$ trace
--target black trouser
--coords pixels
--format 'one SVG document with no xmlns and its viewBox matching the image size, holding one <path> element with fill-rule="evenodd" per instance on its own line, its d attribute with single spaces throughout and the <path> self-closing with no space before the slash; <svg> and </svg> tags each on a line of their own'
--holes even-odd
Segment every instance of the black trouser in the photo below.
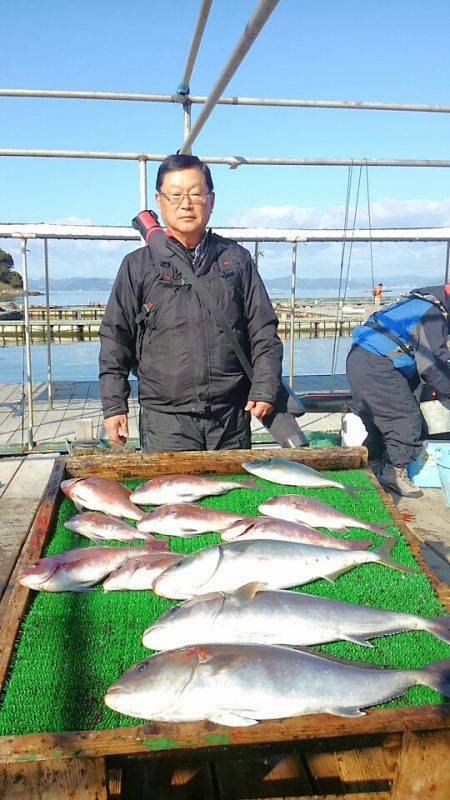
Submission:
<svg viewBox="0 0 450 800">
<path fill-rule="evenodd" d="M 419 408 L 413 392 L 420 382 L 417 375 L 408 380 L 393 364 L 388 357 L 375 354 L 354 344 L 347 358 L 347 376 L 352 392 L 350 409 L 361 417 L 368 432 L 368 437 L 363 444 L 368 447 L 370 458 L 383 457 L 385 461 L 397 467 L 404 467 L 417 456 L 421 448 L 422 420 Z"/>
<path fill-rule="evenodd" d="M 247 449 L 251 448 L 250 414 L 239 407 L 233 406 L 203 414 L 177 413 L 169 413 L 141 406 L 140 413 L 140 428 L 141 448 L 143 452 L 186 451 L 191 451 L 229 449 Z"/>
</svg>

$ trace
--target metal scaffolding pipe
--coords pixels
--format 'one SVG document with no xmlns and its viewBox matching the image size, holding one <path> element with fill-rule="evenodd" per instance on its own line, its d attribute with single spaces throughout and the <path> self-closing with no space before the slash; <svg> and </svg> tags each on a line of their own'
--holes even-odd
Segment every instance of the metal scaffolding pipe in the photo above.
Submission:
<svg viewBox="0 0 450 800">
<path fill-rule="evenodd" d="M 190 134 L 191 128 L 191 105 L 189 101 L 186 101 L 183 105 L 183 140 L 185 143 Z M 191 149 L 190 147 L 186 154 L 191 154 Z"/>
<path fill-rule="evenodd" d="M 380 228 L 347 230 L 335 229 L 274 228 L 252 228 L 214 227 L 213 231 L 223 237 L 243 242 L 269 242 L 292 243 L 296 242 L 309 243 L 353 241 L 358 242 L 413 242 L 417 241 L 428 242 L 450 242 L 450 226 L 445 227 L 415 228 Z M 21 238 L 93 240 L 140 241 L 140 234 L 131 227 L 120 226 L 73 225 L 38 223 L 0 223 L 0 238 Z"/>
<path fill-rule="evenodd" d="M 260 1 L 238 42 L 223 69 L 221 74 L 206 101 L 187 139 L 181 149 L 181 153 L 187 153 L 200 132 L 222 93 L 260 32 L 279 0 L 260 0 Z"/>
<path fill-rule="evenodd" d="M 294 379 L 294 333 L 296 293 L 296 278 L 297 256 L 297 243 L 295 242 L 292 246 L 292 257 L 291 280 L 291 305 L 290 328 L 290 356 L 289 379 L 289 384 L 292 388 Z"/>
<path fill-rule="evenodd" d="M 26 238 L 21 238 L 22 260 L 23 295 L 24 301 L 24 324 L 25 344 L 26 360 L 27 382 L 28 421 L 28 428 L 27 441 L 29 450 L 34 449 L 34 420 L 33 397 L 32 374 L 31 351 L 29 319 L 28 271 L 27 264 L 27 252 L 26 248 L 27 242 Z"/>
<path fill-rule="evenodd" d="M 218 98 L 217 105 L 233 105 L 287 107 L 322 108 L 332 108 L 344 110 L 375 110 L 405 112 L 440 113 L 450 113 L 450 105 L 440 104 L 391 103 L 382 101 L 338 100 L 325 100 L 294 98 L 267 98 L 236 96 Z M 208 98 L 204 95 L 160 94 L 116 92 L 98 92 L 70 90 L 15 89 L 0 88 L 0 97 L 36 98 L 49 99 L 75 99 L 140 102 L 184 103 L 187 98 L 193 104 L 204 104 Z"/>
<path fill-rule="evenodd" d="M 48 247 L 48 240 L 44 238 L 44 261 L 45 283 L 46 307 L 46 331 L 47 353 L 47 383 L 48 405 L 49 409 L 53 409 L 52 371 L 51 356 L 51 331 L 49 307 L 50 307 L 49 288 L 49 270 Z"/>
<path fill-rule="evenodd" d="M 142 210 L 147 209 L 147 202 L 148 198 L 147 193 L 147 177 L 146 158 L 139 158 L 139 167 L 140 189 L 140 209 Z"/>
<path fill-rule="evenodd" d="M 228 165 L 233 169 L 243 166 L 331 166 L 404 167 L 450 168 L 450 160 L 431 159 L 382 159 L 360 158 L 284 158 L 225 156 L 199 156 L 199 158 L 209 164 Z M 1 148 L 0 157 L 33 157 L 66 158 L 104 159 L 117 160 L 134 160 L 158 162 L 163 161 L 167 154 L 160 154 L 94 151 L 58 150 L 10 149 Z M 187 152 L 186 143 L 183 148 L 183 152 Z M 189 142 L 190 136 L 185 141 Z"/>
<path fill-rule="evenodd" d="M 192 72 L 208 17 L 212 2 L 212 0 L 203 0 L 200 11 L 195 31 L 191 42 L 187 59 L 179 91 L 182 94 L 189 94 L 189 85 Z"/>
</svg>

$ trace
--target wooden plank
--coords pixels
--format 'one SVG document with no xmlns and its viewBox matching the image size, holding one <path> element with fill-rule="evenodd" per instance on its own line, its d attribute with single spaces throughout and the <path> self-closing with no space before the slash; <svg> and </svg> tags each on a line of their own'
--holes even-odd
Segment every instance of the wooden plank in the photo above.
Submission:
<svg viewBox="0 0 450 800">
<path fill-rule="evenodd" d="M 77 455 L 68 459 L 66 464 L 67 476 L 72 477 L 99 475 L 106 477 L 124 478 L 139 477 L 143 478 L 167 474 L 198 474 L 204 472 L 220 474 L 243 473 L 242 462 L 246 460 L 256 460 L 282 454 L 284 458 L 294 461 L 298 461 L 319 469 L 358 469 L 367 465 L 367 449 L 360 447 L 349 448 L 335 447 L 325 448 L 301 448 L 289 450 L 270 449 L 254 451 L 250 450 L 209 451 L 201 452 L 176 452 L 154 453 L 106 452 L 96 455 Z"/>
<path fill-rule="evenodd" d="M 298 747 L 308 742 L 371 734 L 399 733 L 408 730 L 431 730 L 448 729 L 450 725 L 450 702 L 428 706 L 372 710 L 357 718 L 342 718 L 321 714 L 262 722 L 249 728 L 227 728 L 205 721 L 193 723 L 150 723 L 140 726 L 99 731 L 30 734 L 18 737 L 10 736 L 0 737 L 0 764 L 26 760 L 31 755 L 36 761 L 51 758 L 55 748 L 62 759 L 102 755 L 130 755 L 147 754 L 170 755 L 171 751 L 183 749 L 186 753 L 226 746 L 269 744 L 284 742 L 296 742 Z M 334 749 L 344 749 L 334 744 Z"/>
<path fill-rule="evenodd" d="M 98 758 L 92 758 L 77 761 L 53 762 L 48 766 L 41 763 L 27 763 L 1 768 L 0 773 L 0 797 L 4 800 L 57 800 L 101 800 L 107 800 L 106 777 L 104 759 Z"/>
<path fill-rule="evenodd" d="M 341 796 L 344 789 L 340 774 L 339 763 L 335 752 L 324 752 L 321 749 L 317 752 L 310 752 L 303 754 L 303 758 L 307 766 L 313 790 L 317 791 L 337 794 Z"/>
<path fill-rule="evenodd" d="M 399 757 L 397 773 L 394 778 L 391 794 L 391 800 L 447 800 L 450 796 L 450 731 L 432 732 L 417 732 L 409 731 L 404 735 L 402 749 Z"/>
<path fill-rule="evenodd" d="M 19 457 L 20 458 L 8 458 L 0 459 L 0 498 L 2 497 L 7 487 L 22 464 L 23 458 Z"/>
<path fill-rule="evenodd" d="M 220 797 L 227 798 L 251 794 L 255 797 L 264 797 L 275 795 L 291 796 L 311 792 L 311 785 L 300 759 L 295 755 L 271 755 L 255 757 L 248 753 L 240 758 L 229 758 L 212 763 L 215 774 Z"/>
<path fill-rule="evenodd" d="M 357 791 L 378 793 L 381 791 L 390 792 L 392 775 L 381 746 L 346 750 L 336 753 L 339 769 L 339 773 L 344 787 L 344 791 L 349 793 Z"/>
<path fill-rule="evenodd" d="M 45 490 L 29 535 L 17 563 L 19 568 L 39 558 L 50 531 L 52 521 L 55 510 L 55 503 L 61 480 L 64 474 L 64 459 L 56 459 L 53 464 L 52 472 Z M 10 581 L 5 591 L 3 600 L 0 605 L 1 633 L 0 662 L 0 688 L 3 684 L 12 655 L 19 626 L 29 601 L 30 590 Z"/>
<path fill-rule="evenodd" d="M 0 542 L 0 600 L 3 595 L 34 517 L 54 462 L 54 457 L 48 458 L 40 458 L 38 470 L 36 459 L 31 456 L 21 462 L 20 467 L 0 498 L 0 519 L 2 530 Z"/>
<path fill-rule="evenodd" d="M 203 800 L 216 800 L 217 796 L 214 790 L 210 769 L 207 762 L 201 762 L 192 767 L 188 765 L 174 768 L 172 764 L 139 760 L 125 765 L 123 769 L 122 782 L 121 800 L 143 800 L 147 798 L 154 800 L 192 800 L 196 798 Z"/>
</svg>

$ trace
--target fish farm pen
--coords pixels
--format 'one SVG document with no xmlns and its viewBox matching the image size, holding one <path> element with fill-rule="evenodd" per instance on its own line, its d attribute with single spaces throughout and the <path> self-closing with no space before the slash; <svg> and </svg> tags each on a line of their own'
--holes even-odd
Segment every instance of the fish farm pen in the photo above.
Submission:
<svg viewBox="0 0 450 800">
<path fill-rule="evenodd" d="M 174 602 L 145 591 L 121 591 L 105 594 L 100 586 L 85 594 L 33 592 L 17 584 L 18 571 L 41 556 L 88 544 L 63 526 L 75 512 L 74 503 L 62 495 L 59 486 L 64 477 L 111 476 L 133 487 L 151 477 L 169 474 L 242 476 L 242 461 L 274 456 L 279 450 L 151 454 L 81 454 L 57 459 L 32 528 L 9 580 L 0 606 L 1 632 L 0 683 L 3 687 L 0 708 L 0 784 L 9 789 L 17 782 L 47 774 L 67 790 L 54 798 L 68 797 L 70 781 L 89 782 L 92 797 L 137 797 L 137 786 L 149 780 L 152 799 L 202 797 L 206 799 L 264 797 L 375 799 L 425 797 L 414 793 L 418 782 L 448 788 L 449 703 L 435 691 L 420 685 L 359 717 L 346 718 L 320 714 L 260 722 L 253 727 L 229 728 L 208 722 L 178 723 L 145 722 L 118 714 L 103 704 L 104 691 L 123 671 L 151 653 L 141 643 L 142 630 Z M 287 458 L 330 472 L 327 476 L 353 486 L 368 486 L 357 501 L 335 488 L 310 489 L 307 493 L 366 521 L 387 524 L 388 533 L 399 537 L 391 556 L 400 564 L 421 569 L 415 574 L 404 574 L 377 564 L 365 564 L 339 577 L 334 584 L 321 579 L 300 588 L 303 592 L 427 616 L 441 615 L 450 608 L 450 590 L 428 570 L 415 540 L 389 496 L 385 494 L 367 467 L 367 451 L 363 448 L 328 447 L 289 451 Z M 350 658 L 360 663 L 413 669 L 431 661 L 450 657 L 450 646 L 423 631 L 410 631 L 374 639 L 372 649 L 345 640 L 317 648 L 335 658 Z M 254 515 L 263 499 L 282 494 L 304 494 L 306 490 L 277 485 L 256 477 L 257 491 L 240 490 L 200 501 L 200 505 Z M 220 540 L 216 534 L 184 538 L 170 537 L 169 543 L 174 552 L 191 552 Z M 352 530 L 352 538 L 367 538 L 367 530 Z M 374 536 L 374 547 L 380 544 L 380 537 Z"/>
</svg>

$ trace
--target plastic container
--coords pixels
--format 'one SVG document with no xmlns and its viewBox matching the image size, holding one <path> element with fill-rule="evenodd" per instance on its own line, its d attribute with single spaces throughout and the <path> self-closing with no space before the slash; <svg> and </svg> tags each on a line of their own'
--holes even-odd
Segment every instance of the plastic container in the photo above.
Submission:
<svg viewBox="0 0 450 800">
<path fill-rule="evenodd" d="M 420 403 L 420 410 L 426 422 L 429 434 L 432 435 L 449 432 L 450 430 L 450 400 L 440 400 L 434 399 Z"/>
<path fill-rule="evenodd" d="M 440 481 L 444 496 L 445 503 L 447 507 L 450 507 L 450 452 L 441 454 L 437 460 L 437 465 Z"/>
<path fill-rule="evenodd" d="M 441 483 L 437 463 L 439 461 L 446 463 L 445 459 L 450 457 L 450 442 L 437 440 L 424 440 L 422 449 L 417 458 L 408 465 L 408 476 L 415 486 L 426 488 L 441 488 Z"/>
</svg>

